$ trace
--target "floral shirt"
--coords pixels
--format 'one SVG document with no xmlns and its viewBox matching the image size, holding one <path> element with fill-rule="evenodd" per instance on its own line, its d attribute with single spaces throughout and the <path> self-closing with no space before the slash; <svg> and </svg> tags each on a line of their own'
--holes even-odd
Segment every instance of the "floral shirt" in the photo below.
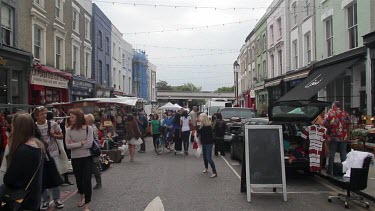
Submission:
<svg viewBox="0 0 375 211">
<path fill-rule="evenodd" d="M 337 138 L 341 141 L 345 142 L 348 141 L 349 136 L 349 132 L 350 118 L 348 113 L 337 108 L 332 108 L 328 113 L 325 119 L 323 125 L 327 128 L 329 133 L 328 133 L 331 137 L 332 138 Z"/>
</svg>

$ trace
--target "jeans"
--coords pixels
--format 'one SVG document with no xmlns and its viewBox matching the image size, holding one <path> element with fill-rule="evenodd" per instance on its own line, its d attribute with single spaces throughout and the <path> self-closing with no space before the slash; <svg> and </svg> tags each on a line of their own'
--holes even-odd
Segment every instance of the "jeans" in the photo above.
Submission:
<svg viewBox="0 0 375 211">
<path fill-rule="evenodd" d="M 153 134 L 153 139 L 154 149 L 156 146 L 156 142 L 159 137 L 160 137 L 160 133 L 156 134 Z"/>
<path fill-rule="evenodd" d="M 183 131 L 182 134 L 182 138 L 183 142 L 184 150 L 185 151 L 187 152 L 189 148 L 189 141 L 190 135 L 190 131 Z"/>
<path fill-rule="evenodd" d="M 337 151 L 340 153 L 340 158 L 341 162 L 344 162 L 346 160 L 347 150 L 347 142 L 340 142 L 332 140 L 329 143 L 329 158 L 328 173 L 332 173 L 333 171 L 333 166 L 334 162 L 335 154 Z"/>
<path fill-rule="evenodd" d="M 75 176 L 78 192 L 80 195 L 84 194 L 85 198 L 85 203 L 87 204 L 91 202 L 92 190 L 91 178 L 92 174 L 92 168 L 93 160 L 91 156 L 89 157 L 77 158 L 73 158 L 72 160 L 73 172 Z"/>
<path fill-rule="evenodd" d="M 207 170 L 208 168 L 208 163 L 209 163 L 211 167 L 214 174 L 218 173 L 216 171 L 216 169 L 215 164 L 213 160 L 212 159 L 212 152 L 213 144 L 203 144 L 202 147 L 203 157 L 204 161 L 204 165 Z"/>
<path fill-rule="evenodd" d="M 52 192 L 53 200 L 56 201 L 60 199 L 60 191 L 59 187 L 54 187 L 56 188 L 48 189 L 44 190 L 42 194 L 42 199 L 43 203 L 50 202 L 50 197 L 49 190 L 53 191 Z"/>
<path fill-rule="evenodd" d="M 142 142 L 140 151 L 146 151 L 145 139 L 145 135 L 143 133 L 141 137 L 143 144 Z"/>
</svg>

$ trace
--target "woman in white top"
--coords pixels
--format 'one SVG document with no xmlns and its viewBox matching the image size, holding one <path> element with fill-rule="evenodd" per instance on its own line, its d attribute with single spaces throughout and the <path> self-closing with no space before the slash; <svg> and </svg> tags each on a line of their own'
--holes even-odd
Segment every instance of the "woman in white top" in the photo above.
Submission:
<svg viewBox="0 0 375 211">
<path fill-rule="evenodd" d="M 76 182 L 78 190 L 78 192 L 81 196 L 81 200 L 78 204 L 78 207 L 84 207 L 85 211 L 90 211 L 89 204 L 91 201 L 92 190 L 91 177 L 92 173 L 91 168 L 93 160 L 90 150 L 92 146 L 94 140 L 93 135 L 93 128 L 90 126 L 86 126 L 83 111 L 77 108 L 76 108 L 69 111 L 70 117 L 70 127 L 66 131 L 66 143 L 67 149 L 71 149 L 71 156 L 72 160 L 73 172 L 76 178 Z"/>
<path fill-rule="evenodd" d="M 185 155 L 188 155 L 189 143 L 189 139 L 190 135 L 191 127 L 192 124 L 191 119 L 186 110 L 184 110 L 180 119 L 180 122 L 182 129 L 181 128 L 182 134 L 182 138 L 183 142 L 184 150 Z"/>
</svg>

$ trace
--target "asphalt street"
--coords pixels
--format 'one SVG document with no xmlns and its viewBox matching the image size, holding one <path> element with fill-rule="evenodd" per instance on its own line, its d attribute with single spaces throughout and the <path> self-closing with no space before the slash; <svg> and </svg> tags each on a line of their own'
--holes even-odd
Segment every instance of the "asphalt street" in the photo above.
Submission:
<svg viewBox="0 0 375 211">
<path fill-rule="evenodd" d="M 220 157 L 214 157 L 218 173 L 218 178 L 211 179 L 209 174 L 202 174 L 203 164 L 202 158 L 195 157 L 195 150 L 190 150 L 189 156 L 179 155 L 175 156 L 174 153 L 168 153 L 158 156 L 152 149 L 152 141 L 148 138 L 147 152 L 142 154 L 136 153 L 135 162 L 131 163 L 127 156 L 120 164 L 112 164 L 111 168 L 102 174 L 103 188 L 99 190 L 94 190 L 91 207 L 95 211 L 128 211 L 144 211 L 151 201 L 161 202 L 166 211 L 174 211 L 241 210 L 344 210 L 343 202 L 337 201 L 328 204 L 327 196 L 336 194 L 339 190 L 319 179 L 312 177 L 303 177 L 287 178 L 288 201 L 284 202 L 280 193 L 269 193 L 273 190 L 253 190 L 257 192 L 269 192 L 252 194 L 252 203 L 246 202 L 246 193 L 240 193 L 240 181 L 238 177 L 240 173 L 240 165 L 235 161 L 230 160 L 228 156 L 224 159 Z M 76 190 L 75 185 L 62 187 L 62 199 L 65 204 L 64 210 L 80 210 L 77 206 L 79 195 L 75 194 Z M 351 210 L 367 210 L 359 205 L 351 203 Z"/>
</svg>

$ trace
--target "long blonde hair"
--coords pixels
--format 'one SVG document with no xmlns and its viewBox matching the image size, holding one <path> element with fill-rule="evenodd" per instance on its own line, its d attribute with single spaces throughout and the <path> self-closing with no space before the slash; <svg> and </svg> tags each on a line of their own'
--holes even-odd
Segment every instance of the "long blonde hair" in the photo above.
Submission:
<svg viewBox="0 0 375 211">
<path fill-rule="evenodd" d="M 205 113 L 201 113 L 199 116 L 200 121 L 201 125 L 201 127 L 206 126 L 211 126 L 212 124 L 208 117 L 209 116 Z"/>
</svg>

